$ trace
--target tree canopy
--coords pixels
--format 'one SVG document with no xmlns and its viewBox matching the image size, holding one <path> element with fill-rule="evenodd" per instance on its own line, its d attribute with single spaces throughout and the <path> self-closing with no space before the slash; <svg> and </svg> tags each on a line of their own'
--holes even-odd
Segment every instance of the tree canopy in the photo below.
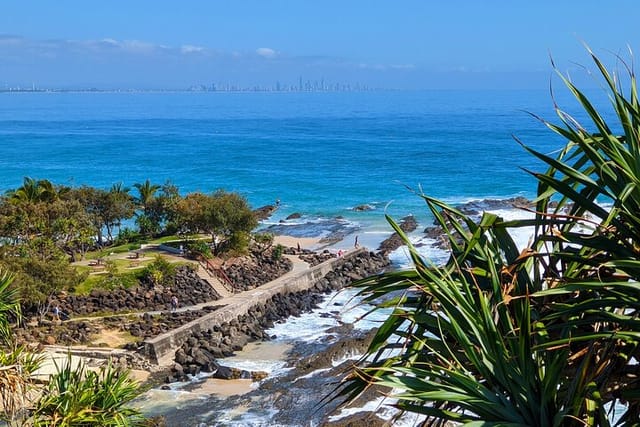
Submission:
<svg viewBox="0 0 640 427">
<path fill-rule="evenodd" d="M 183 232 L 190 234 L 206 233 L 211 235 L 215 254 L 219 253 L 225 250 L 242 250 L 248 243 L 248 235 L 257 225 L 257 221 L 245 198 L 235 193 L 230 193 L 220 190 L 212 194 L 193 193 L 188 195 L 178 203 L 177 207 L 179 222 L 183 228 Z"/>
<path fill-rule="evenodd" d="M 70 262 L 82 259 L 88 251 L 114 244 L 116 238 L 128 230 L 134 217 L 139 230 L 128 235 L 157 236 L 178 231 L 190 234 L 205 233 L 211 236 L 215 254 L 230 250 L 241 251 L 246 247 L 249 234 L 258 223 L 246 200 L 239 195 L 221 190 L 211 194 L 193 193 L 181 196 L 177 187 L 168 181 L 163 185 L 154 184 L 147 180 L 141 184 L 134 184 L 140 195 L 135 199 L 123 183 L 116 183 L 109 190 L 88 186 L 70 187 L 58 186 L 50 182 L 27 177 L 19 188 L 6 191 L 0 202 L 0 264 L 14 273 L 16 282 L 24 300 L 36 304 L 46 301 L 47 297 L 63 289 L 72 289 L 84 280 L 84 276 L 71 266 Z"/>
</svg>

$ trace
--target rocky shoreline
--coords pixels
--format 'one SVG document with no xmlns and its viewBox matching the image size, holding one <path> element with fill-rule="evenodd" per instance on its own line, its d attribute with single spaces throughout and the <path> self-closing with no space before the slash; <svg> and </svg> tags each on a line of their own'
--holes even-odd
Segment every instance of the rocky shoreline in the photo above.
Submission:
<svg viewBox="0 0 640 427">
<path fill-rule="evenodd" d="M 61 311 L 71 316 L 85 316 L 100 313 L 121 313 L 129 311 L 160 311 L 169 309 L 172 294 L 177 296 L 182 305 L 190 306 L 218 300 L 222 297 L 204 280 L 199 277 L 192 266 L 181 266 L 177 268 L 174 284 L 168 287 L 155 285 L 149 282 L 143 282 L 138 286 L 126 289 L 119 288 L 115 289 L 95 289 L 88 295 L 56 295 L 50 299 L 50 306 L 58 306 Z"/>
<path fill-rule="evenodd" d="M 171 369 L 171 373 L 166 377 L 165 382 L 185 381 L 201 372 L 212 372 L 214 377 L 227 379 L 236 378 L 238 373 L 231 371 L 218 363 L 218 359 L 233 355 L 233 351 L 239 351 L 249 342 L 257 340 L 266 340 L 271 339 L 264 331 L 273 327 L 274 323 L 313 310 L 323 299 L 325 294 L 341 289 L 352 282 L 380 272 L 389 266 L 389 261 L 385 256 L 371 252 L 364 252 L 363 254 L 343 263 L 339 268 L 335 269 L 316 282 L 312 288 L 305 291 L 290 293 L 278 293 L 265 302 L 256 305 L 246 314 L 208 330 L 195 332 L 176 352 L 174 364 Z M 259 373 L 240 372 L 240 378 L 249 378 L 260 379 L 264 377 Z"/>
</svg>

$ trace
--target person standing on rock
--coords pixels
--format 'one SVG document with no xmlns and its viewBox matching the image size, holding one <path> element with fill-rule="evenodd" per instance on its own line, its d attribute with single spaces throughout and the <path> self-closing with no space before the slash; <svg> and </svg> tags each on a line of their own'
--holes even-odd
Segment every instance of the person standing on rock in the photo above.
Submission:
<svg viewBox="0 0 640 427">
<path fill-rule="evenodd" d="M 175 312 L 177 310 L 178 306 L 178 300 L 176 296 L 174 294 L 171 299 L 171 312 Z"/>
</svg>

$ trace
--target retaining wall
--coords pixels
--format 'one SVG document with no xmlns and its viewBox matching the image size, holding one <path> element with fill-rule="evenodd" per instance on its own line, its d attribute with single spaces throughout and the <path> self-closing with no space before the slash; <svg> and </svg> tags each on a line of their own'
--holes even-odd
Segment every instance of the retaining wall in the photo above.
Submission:
<svg viewBox="0 0 640 427">
<path fill-rule="evenodd" d="M 293 293 L 310 289 L 327 274 L 345 262 L 367 251 L 363 248 L 347 252 L 344 256 L 331 259 L 309 269 L 296 273 L 287 273 L 282 277 L 252 290 L 233 295 L 217 302 L 226 305 L 191 322 L 158 336 L 144 341 L 146 355 L 154 362 L 160 365 L 168 365 L 172 363 L 177 349 L 195 332 L 210 330 L 215 326 L 230 322 L 238 317 L 246 314 L 251 308 L 260 303 L 264 304 L 276 294 L 282 294 Z"/>
</svg>

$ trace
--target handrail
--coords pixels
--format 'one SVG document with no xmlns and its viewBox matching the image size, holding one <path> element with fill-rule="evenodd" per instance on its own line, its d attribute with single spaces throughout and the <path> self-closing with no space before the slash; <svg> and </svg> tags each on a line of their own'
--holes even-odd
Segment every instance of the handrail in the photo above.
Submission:
<svg viewBox="0 0 640 427">
<path fill-rule="evenodd" d="M 233 294 L 235 290 L 233 286 L 233 283 L 224 272 L 221 268 L 217 268 L 211 264 L 209 260 L 204 260 L 207 262 L 203 262 L 201 259 L 200 264 L 209 274 L 215 278 L 219 279 L 224 288 L 229 292 Z"/>
</svg>

